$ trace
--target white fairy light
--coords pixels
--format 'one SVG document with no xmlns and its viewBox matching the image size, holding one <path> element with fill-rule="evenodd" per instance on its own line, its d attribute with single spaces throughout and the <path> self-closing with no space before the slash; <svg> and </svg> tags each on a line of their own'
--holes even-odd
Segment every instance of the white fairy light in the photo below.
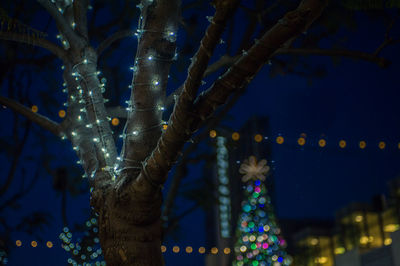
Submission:
<svg viewBox="0 0 400 266">
<path fill-rule="evenodd" d="M 94 143 L 95 142 L 99 142 L 99 138 L 93 138 Z"/>
<path fill-rule="evenodd" d="M 77 135 L 76 132 L 72 131 L 71 134 L 72 136 L 76 136 Z"/>
</svg>

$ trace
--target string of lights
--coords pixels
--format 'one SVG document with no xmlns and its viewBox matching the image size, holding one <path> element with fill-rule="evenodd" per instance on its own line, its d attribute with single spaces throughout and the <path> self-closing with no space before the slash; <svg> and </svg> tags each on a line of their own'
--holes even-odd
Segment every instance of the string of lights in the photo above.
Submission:
<svg viewBox="0 0 400 266">
<path fill-rule="evenodd" d="M 167 253 L 169 252 L 177 254 L 181 253 L 194 254 L 223 254 L 228 255 L 232 251 L 230 247 L 226 247 L 222 249 L 219 249 L 216 247 L 207 248 L 203 246 L 196 247 L 188 246 L 181 246 L 175 245 L 167 247 L 166 245 L 162 245 L 161 248 L 162 253 Z M 21 240 L 16 240 L 15 245 L 19 248 L 34 248 L 45 247 L 49 249 L 60 247 L 65 249 L 63 244 L 58 245 L 51 241 L 35 241 L 35 240 L 25 243 Z"/>
<path fill-rule="evenodd" d="M 335 143 L 336 146 L 342 149 L 349 147 L 353 143 L 346 140 L 347 138 L 340 139 L 336 141 L 328 141 L 328 137 L 324 137 L 316 139 L 311 139 L 304 136 L 300 136 L 300 137 L 296 139 L 296 145 L 301 146 L 305 146 L 310 143 L 317 146 L 321 148 L 327 147 L 328 143 Z M 390 143 L 384 140 L 374 141 L 367 142 L 366 140 L 359 140 L 355 145 L 360 149 L 365 149 L 370 146 L 375 147 L 381 150 L 384 150 L 390 147 L 394 147 L 400 150 L 400 141 L 398 142 L 393 141 Z M 254 141 L 259 143 L 263 141 L 272 140 L 278 144 L 285 144 L 289 142 L 283 135 L 271 136 L 264 136 L 261 134 L 253 134 Z M 231 139 L 234 141 L 240 141 L 240 134 L 237 132 L 233 132 L 231 135 Z M 210 138 L 216 138 L 218 134 L 216 130 L 210 130 L 209 134 Z M 165 109 L 162 107 L 154 107 L 152 108 L 135 110 L 138 111 L 146 111 L 153 110 L 159 108 L 160 111 Z M 65 115 L 65 110 L 60 110 L 58 114 L 62 119 Z M 112 122 L 112 125 L 116 126 L 120 123 L 118 118 L 113 118 L 115 122 Z M 31 108 L 32 112 L 37 112 L 38 108 L 35 104 Z M 166 129 L 167 125 L 164 123 L 162 128 Z"/>
<path fill-rule="evenodd" d="M 366 140 L 359 140 L 356 146 L 360 149 L 365 149 L 370 146 L 379 148 L 381 150 L 391 147 L 397 147 L 400 151 L 400 142 L 389 142 L 382 140 L 378 141 L 374 141 L 368 142 L 368 145 Z M 303 132 L 300 137 L 296 139 L 296 145 L 301 147 L 309 144 L 323 148 L 327 147 L 328 143 L 328 137 L 322 137 L 318 139 L 308 139 Z M 288 143 L 294 144 L 290 141 L 293 139 L 284 136 L 280 134 L 273 136 L 264 136 L 261 134 L 254 134 L 253 139 L 255 142 L 260 143 L 264 141 L 273 141 L 280 145 Z M 329 141 L 329 143 L 334 143 L 338 148 L 344 149 L 350 147 L 353 143 L 348 141 L 344 138 L 337 141 Z M 240 141 L 240 134 L 237 132 L 233 132 L 230 138 L 234 141 Z M 218 134 L 215 130 L 210 130 L 209 134 L 210 138 L 216 138 Z M 374 143 L 370 145 L 369 143 Z M 388 145 L 391 144 L 391 146 Z"/>
</svg>

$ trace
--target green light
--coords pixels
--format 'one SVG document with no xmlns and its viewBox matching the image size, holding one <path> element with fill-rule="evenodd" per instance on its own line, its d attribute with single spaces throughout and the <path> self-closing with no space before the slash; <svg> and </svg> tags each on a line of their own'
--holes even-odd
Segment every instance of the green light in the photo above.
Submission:
<svg viewBox="0 0 400 266">
<path fill-rule="evenodd" d="M 252 194 L 253 199 L 254 198 L 258 198 L 259 197 L 259 193 L 255 192 Z"/>
<path fill-rule="evenodd" d="M 254 261 L 252 262 L 253 266 L 255 266 L 259 265 L 259 262 L 258 261 Z"/>
<path fill-rule="evenodd" d="M 255 226 L 254 222 L 249 222 L 248 226 L 249 228 L 253 228 Z"/>
<path fill-rule="evenodd" d="M 251 246 L 251 250 L 252 248 L 253 250 L 257 248 L 257 246 L 254 242 Z"/>
<path fill-rule="evenodd" d="M 243 209 L 245 212 L 249 212 L 251 210 L 251 206 L 247 204 L 244 206 L 243 205 Z"/>
</svg>

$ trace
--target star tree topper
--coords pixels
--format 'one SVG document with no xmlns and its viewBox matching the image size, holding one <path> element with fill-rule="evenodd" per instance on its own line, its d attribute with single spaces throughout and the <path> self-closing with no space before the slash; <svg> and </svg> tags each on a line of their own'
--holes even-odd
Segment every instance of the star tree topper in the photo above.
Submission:
<svg viewBox="0 0 400 266">
<path fill-rule="evenodd" d="M 267 164 L 267 160 L 263 159 L 257 163 L 256 157 L 255 156 L 251 156 L 242 163 L 240 167 L 239 172 L 245 175 L 241 178 L 243 182 L 246 182 L 251 179 L 259 180 L 264 181 L 266 177 L 266 174 L 269 172 L 270 168 Z"/>
</svg>

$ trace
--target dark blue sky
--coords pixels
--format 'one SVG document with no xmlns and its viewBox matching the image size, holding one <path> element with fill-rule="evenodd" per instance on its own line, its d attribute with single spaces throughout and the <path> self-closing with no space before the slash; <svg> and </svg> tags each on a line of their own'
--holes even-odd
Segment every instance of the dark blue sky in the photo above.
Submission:
<svg viewBox="0 0 400 266">
<path fill-rule="evenodd" d="M 394 178 L 400 174 L 400 151 L 397 147 L 400 137 L 400 112 L 398 84 L 398 69 L 400 69 L 400 55 L 393 47 L 384 51 L 382 55 L 392 60 L 392 65 L 387 69 L 382 69 L 373 63 L 343 59 L 336 67 L 329 57 L 309 57 L 310 64 L 324 64 L 327 68 L 327 75 L 319 79 L 313 79 L 312 85 L 304 78 L 292 75 L 269 78 L 269 65 L 264 67 L 249 86 L 244 95 L 230 112 L 232 119 L 223 123 L 234 129 L 239 129 L 250 116 L 257 115 L 268 116 L 270 120 L 270 140 L 274 141 L 276 136 L 281 135 L 285 137 L 285 143 L 281 145 L 274 143 L 272 153 L 277 201 L 276 210 L 280 218 L 302 218 L 307 217 L 334 218 L 335 211 L 353 201 L 369 201 L 373 195 L 387 192 L 387 181 Z M 30 193 L 21 203 L 24 210 L 47 210 L 54 216 L 50 226 L 40 234 L 45 241 L 50 240 L 58 244 L 50 250 L 40 245 L 36 248 L 28 247 L 27 241 L 35 240 L 23 233 L 13 235 L 14 239 L 22 239 L 23 247 L 12 250 L 9 265 L 27 265 L 27 259 L 33 265 L 62 265 L 66 260 L 68 254 L 59 247 L 58 235 L 62 227 L 60 215 L 60 198 L 52 188 L 52 182 L 50 176 L 43 176 Z M 166 245 L 170 248 L 176 244 L 182 247 L 190 245 L 196 248 L 205 244 L 204 215 L 202 211 L 198 210 L 181 220 L 180 240 L 168 240 Z M 351 48 L 369 51 L 380 44 L 382 27 L 371 22 L 365 26 L 365 30 L 353 35 L 349 42 Z M 75 197 L 68 196 L 67 210 L 70 221 L 82 221 L 86 219 L 84 209 L 89 207 L 88 194 Z M 203 265 L 202 255 L 172 254 L 169 250 L 166 254 L 167 265 Z M 71 153 L 60 154 L 63 148 L 70 149 L 69 144 L 65 143 L 49 147 L 50 152 L 60 160 L 76 160 Z M 307 144 L 300 148 L 295 142 L 302 132 L 307 134 Z M 32 134 L 29 140 L 28 153 L 34 154 L 37 145 Z M 194 168 L 187 181 L 202 177 L 199 168 Z M 317 146 L 317 141 L 322 135 L 327 141 L 327 147 L 322 149 Z M 18 221 L 22 212 L 10 212 L 8 219 Z M 357 145 L 359 140 L 365 140 L 368 147 L 364 150 L 360 150 Z M 346 149 L 340 149 L 337 142 L 344 138 L 347 142 Z M 383 150 L 377 148 L 378 141 L 385 141 L 388 147 Z M 179 207 L 188 207 L 189 203 L 179 202 Z M 2 127 L 2 132 L 6 134 L 8 129 Z M 376 40 L 370 36 L 380 36 Z M 14 185 L 12 189 L 17 189 L 19 185 Z M 29 161 L 22 162 L 29 166 Z M 34 163 L 30 167 L 34 169 Z"/>
</svg>

